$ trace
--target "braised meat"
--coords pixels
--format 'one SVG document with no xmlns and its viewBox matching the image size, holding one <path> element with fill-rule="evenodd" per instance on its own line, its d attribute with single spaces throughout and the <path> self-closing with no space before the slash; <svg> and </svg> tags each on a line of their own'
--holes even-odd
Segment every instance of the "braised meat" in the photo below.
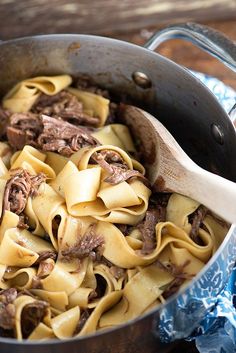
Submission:
<svg viewBox="0 0 236 353">
<path fill-rule="evenodd" d="M 190 233 L 190 238 L 196 243 L 200 245 L 202 245 L 202 242 L 200 237 L 199 236 L 199 230 L 205 217 L 207 213 L 207 209 L 203 206 L 201 206 L 191 215 L 190 220 L 191 224 L 192 222 L 192 227 Z"/>
<path fill-rule="evenodd" d="M 95 251 L 105 242 L 101 236 L 97 235 L 95 231 L 96 225 L 91 225 L 86 232 L 83 237 L 81 237 L 75 245 L 66 250 L 63 250 L 61 254 L 62 254 L 64 260 L 69 261 L 75 258 L 82 259 L 89 256 L 93 258 L 95 261 L 96 255 Z"/>
<path fill-rule="evenodd" d="M 68 157 L 80 149 L 87 146 L 95 146 L 100 144 L 91 134 L 88 129 L 82 127 L 78 127 L 71 124 L 67 122 L 60 120 L 44 115 L 43 114 L 41 118 L 43 126 L 43 130 L 42 134 L 38 137 L 38 143 L 41 149 L 45 151 L 53 151 Z"/>
<path fill-rule="evenodd" d="M 9 111 L 5 110 L 0 106 L 0 138 L 1 140 L 4 136 L 5 137 L 8 124 L 9 124 L 9 118 L 11 114 Z"/>
<path fill-rule="evenodd" d="M 30 145 L 36 147 L 38 147 L 37 143 L 37 139 L 40 133 L 42 132 L 43 126 L 40 120 L 37 115 L 30 112 L 26 113 L 15 113 L 10 117 L 9 121 L 9 125 L 6 130 L 7 132 L 7 138 L 9 143 L 13 148 L 17 150 L 21 150 L 26 145 Z"/>
<path fill-rule="evenodd" d="M 0 221 L 0 224 L 3 218 L 5 210 L 8 210 L 19 215 L 23 212 L 26 206 L 27 202 L 29 196 L 36 196 L 38 191 L 39 186 L 46 180 L 46 176 L 42 173 L 35 176 L 32 175 L 27 171 L 21 168 L 17 168 L 19 169 L 11 170 L 11 178 L 7 181 L 4 192 L 2 208 L 2 213 Z"/>
<path fill-rule="evenodd" d="M 111 175 L 104 180 L 104 181 L 109 183 L 113 185 L 115 185 L 124 181 L 128 181 L 132 178 L 136 177 L 140 178 L 147 183 L 149 182 L 147 180 L 139 171 L 135 170 L 130 170 L 127 165 L 123 160 L 120 155 L 116 152 L 111 150 L 104 150 L 102 151 L 93 153 L 92 157 L 92 161 L 94 161 L 98 164 Z"/>
<path fill-rule="evenodd" d="M 10 331 L 14 329 L 15 325 L 15 307 L 13 303 L 17 296 L 17 292 L 15 288 L 9 288 L 9 289 L 1 291 L 0 294 L 0 329 Z"/>
<path fill-rule="evenodd" d="M 143 242 L 143 245 L 141 250 L 142 254 L 148 254 L 153 251 L 156 245 L 156 237 L 155 228 L 157 223 L 163 221 L 165 221 L 165 208 L 161 206 L 156 206 L 156 208 L 149 208 L 146 213 L 144 220 L 137 226 L 141 233 Z"/>
<path fill-rule="evenodd" d="M 21 323 L 23 338 L 27 338 L 38 325 L 44 318 L 45 317 L 47 313 L 47 309 L 49 308 L 49 304 L 47 302 L 38 300 L 34 302 L 26 305 L 25 305 L 22 311 L 21 318 Z"/>
<path fill-rule="evenodd" d="M 59 118 L 66 121 L 70 122 L 75 125 L 80 125 L 97 126 L 99 123 L 99 118 L 90 116 L 83 112 L 83 105 L 75 96 L 70 93 L 66 91 L 62 91 L 57 94 L 53 96 L 49 96 L 45 94 L 41 94 L 38 101 L 35 104 L 32 110 L 37 113 L 41 115 L 42 114 L 48 115 L 55 118 Z"/>
</svg>

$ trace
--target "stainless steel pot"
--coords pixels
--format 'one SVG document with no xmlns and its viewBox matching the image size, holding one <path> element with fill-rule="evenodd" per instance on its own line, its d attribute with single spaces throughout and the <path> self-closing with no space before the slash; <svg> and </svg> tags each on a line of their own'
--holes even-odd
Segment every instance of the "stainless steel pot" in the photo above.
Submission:
<svg viewBox="0 0 236 353">
<path fill-rule="evenodd" d="M 4 93 L 18 81 L 32 76 L 67 73 L 76 77 L 83 73 L 88 74 L 100 85 L 110 90 L 117 98 L 126 100 L 142 107 L 159 118 L 171 132 L 190 156 L 201 166 L 236 182 L 236 139 L 234 127 L 228 116 L 211 92 L 188 71 L 165 58 L 151 51 L 160 41 L 174 37 L 184 37 L 193 41 L 218 57 L 235 70 L 236 66 L 236 47 L 224 37 L 203 26 L 191 24 L 170 27 L 154 36 L 144 48 L 128 43 L 112 39 L 87 35 L 50 35 L 22 38 L 0 43 L 0 95 Z M 235 236 L 236 232 L 232 226 L 219 250 L 188 287 L 173 297 L 163 306 L 159 307 L 142 317 L 109 331 L 67 341 L 54 341 L 38 343 L 19 342 L 12 340 L 0 338 L 0 353 L 51 353 L 57 351 L 61 353 L 102 353 L 165 352 L 171 348 L 162 341 L 169 342 L 189 335 L 198 324 L 206 312 L 205 299 L 216 296 L 228 280 L 235 260 L 236 248 Z"/>
</svg>

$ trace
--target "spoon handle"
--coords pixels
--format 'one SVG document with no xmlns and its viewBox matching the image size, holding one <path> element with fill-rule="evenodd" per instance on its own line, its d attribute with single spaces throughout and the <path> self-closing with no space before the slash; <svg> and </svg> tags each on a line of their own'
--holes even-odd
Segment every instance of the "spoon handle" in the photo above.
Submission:
<svg viewBox="0 0 236 353">
<path fill-rule="evenodd" d="M 180 183 L 184 186 L 184 190 L 179 190 L 179 192 L 184 194 L 199 202 L 204 205 L 225 220 L 231 223 L 236 223 L 236 183 L 223 178 L 219 176 L 209 172 L 201 168 L 194 163 L 194 167 L 190 169 L 186 170 L 184 177 L 184 183 Z"/>
</svg>

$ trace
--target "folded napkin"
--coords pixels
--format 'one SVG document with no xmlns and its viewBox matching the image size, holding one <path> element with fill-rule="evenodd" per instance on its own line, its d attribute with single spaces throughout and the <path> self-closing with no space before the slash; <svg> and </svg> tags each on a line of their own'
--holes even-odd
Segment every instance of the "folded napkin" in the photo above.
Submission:
<svg viewBox="0 0 236 353">
<path fill-rule="evenodd" d="M 235 266 L 228 283 L 220 294 L 216 297 L 208 298 L 205 302 L 205 306 L 207 309 L 207 314 L 198 327 L 187 340 L 195 340 L 196 346 L 200 353 L 232 353 L 236 352 L 236 266 Z M 232 108 L 236 101 L 236 92 L 231 88 L 226 86 L 220 81 L 207 75 L 195 72 L 192 73 L 203 82 L 215 95 L 227 112 Z"/>
</svg>

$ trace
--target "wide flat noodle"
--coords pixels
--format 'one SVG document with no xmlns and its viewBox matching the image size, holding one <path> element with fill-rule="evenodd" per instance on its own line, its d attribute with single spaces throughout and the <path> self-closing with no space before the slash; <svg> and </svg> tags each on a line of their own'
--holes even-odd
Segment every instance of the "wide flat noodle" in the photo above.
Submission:
<svg viewBox="0 0 236 353">
<path fill-rule="evenodd" d="M 98 234 L 103 234 L 105 241 L 103 256 L 113 263 L 117 266 L 125 268 L 130 268 L 141 265 L 147 265 L 156 260 L 160 254 L 168 244 L 172 243 L 181 248 L 187 249 L 191 254 L 195 256 L 200 260 L 206 262 L 211 256 L 213 248 L 213 244 L 211 236 L 202 229 L 200 235 L 204 243 L 203 246 L 196 244 L 188 235 L 185 231 L 170 222 L 161 222 L 156 225 L 156 247 L 149 255 L 141 255 L 139 251 L 132 249 L 126 240 L 126 238 L 118 228 L 111 224 L 106 222 L 99 222 L 97 228 Z"/>
<path fill-rule="evenodd" d="M 32 199 L 32 206 L 34 213 L 37 217 L 40 223 L 50 238 L 50 240 L 56 250 L 58 250 L 58 245 L 62 240 L 64 232 L 67 214 L 66 209 L 64 205 L 64 199 L 57 194 L 48 184 L 41 184 L 38 195 Z"/>
<path fill-rule="evenodd" d="M 55 317 L 51 320 L 51 324 L 53 331 L 53 332 L 57 338 L 64 339 L 74 336 L 73 335 L 80 317 L 80 310 L 78 306 L 74 307 L 74 308 L 70 309 Z"/>
<path fill-rule="evenodd" d="M 121 289 L 120 291 L 114 291 L 108 294 L 102 298 L 86 322 L 84 326 L 78 335 L 78 336 L 82 336 L 82 335 L 95 332 L 97 328 L 98 323 L 103 313 L 108 310 L 120 300 L 122 293 Z"/>
<path fill-rule="evenodd" d="M 133 141 L 128 128 L 127 126 L 120 124 L 111 124 L 103 127 L 99 129 L 94 132 L 92 132 L 92 136 L 96 138 L 102 145 L 112 145 L 120 148 L 127 152 L 131 152 L 131 153 L 136 151 Z"/>
<path fill-rule="evenodd" d="M 164 290 L 162 288 L 173 280 L 173 276 L 172 276 L 167 272 L 162 270 L 155 265 L 151 265 L 146 267 L 136 274 L 125 286 L 123 290 L 123 297 L 121 301 L 109 311 L 104 314 L 101 318 L 99 322 L 99 327 L 103 328 L 107 326 L 111 326 L 120 324 L 134 318 L 138 316 L 160 296 Z"/>
<path fill-rule="evenodd" d="M 65 198 L 68 211 L 71 215 L 76 217 L 87 216 L 92 216 L 97 219 L 115 223 L 136 224 L 143 218 L 148 206 L 148 200 L 151 193 L 150 189 L 144 185 L 141 181 L 135 179 L 129 182 L 123 181 L 116 185 L 112 185 L 104 181 L 107 175 L 105 171 L 100 166 L 89 164 L 90 159 L 93 153 L 105 150 L 110 150 L 120 154 L 127 166 L 132 170 L 133 166 L 132 159 L 123 151 L 117 147 L 108 145 L 91 148 L 86 148 L 82 149 L 73 155 L 69 161 L 51 184 L 55 191 Z"/>
<path fill-rule="evenodd" d="M 23 149 L 23 150 L 13 155 L 11 162 L 11 169 L 21 168 L 25 169 L 30 172 L 28 173 L 35 174 L 43 173 L 50 179 L 54 179 L 56 175 L 52 168 L 44 162 L 46 159 L 46 155 L 38 150 L 31 146 L 26 145 Z"/>
<path fill-rule="evenodd" d="M 8 167 L 9 169 L 10 164 L 10 160 L 12 156 L 13 153 L 8 143 L 0 141 L 0 156 L 3 162 L 7 169 Z"/>
<path fill-rule="evenodd" d="M 41 289 L 31 289 L 31 293 L 34 295 L 35 295 L 41 299 L 49 303 L 53 308 L 57 309 L 62 312 L 65 311 L 68 304 L 68 297 L 66 292 L 64 291 L 49 291 Z"/>
<path fill-rule="evenodd" d="M 30 335 L 28 338 L 28 340 L 44 340 L 56 338 L 56 337 L 53 332 L 53 330 L 43 323 L 41 321 L 39 324 Z"/>
<path fill-rule="evenodd" d="M 29 79 L 22 81 L 14 86 L 7 94 L 3 99 L 2 103 L 4 109 L 7 109 L 15 113 L 26 112 L 30 110 L 33 105 L 39 97 L 42 92 L 48 95 L 54 95 L 58 93 L 70 85 L 73 79 L 68 75 L 60 75 L 58 76 L 42 76 Z"/>
<path fill-rule="evenodd" d="M 22 268 L 16 271 L 13 267 L 10 272 L 9 270 L 5 273 L 4 278 L 9 288 L 17 288 L 20 290 L 29 289 L 31 288 L 34 276 L 36 276 L 36 269 L 34 268 L 28 267 L 30 268 Z"/>
</svg>

